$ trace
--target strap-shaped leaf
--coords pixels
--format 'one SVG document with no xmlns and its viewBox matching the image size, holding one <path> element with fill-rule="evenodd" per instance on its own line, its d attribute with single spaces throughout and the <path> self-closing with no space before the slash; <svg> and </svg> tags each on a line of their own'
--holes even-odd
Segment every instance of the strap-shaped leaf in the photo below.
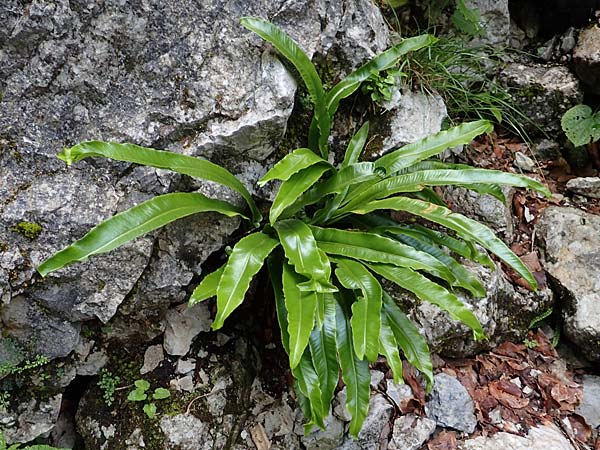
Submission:
<svg viewBox="0 0 600 450">
<path fill-rule="evenodd" d="M 288 207 L 296 202 L 301 195 L 319 180 L 326 171 L 330 170 L 329 166 L 319 164 L 311 166 L 291 176 L 288 180 L 283 182 L 274 200 L 270 210 L 269 219 L 272 225 L 284 211 Z M 298 210 L 295 210 L 289 213 L 293 214 Z"/>
<path fill-rule="evenodd" d="M 316 370 L 313 364 L 313 359 L 310 354 L 310 350 L 306 349 L 301 358 L 298 365 L 291 371 L 297 381 L 300 392 L 309 399 L 311 413 L 310 422 L 305 425 L 305 432 L 310 432 L 314 424 L 325 430 L 324 419 L 328 416 L 330 404 L 323 404 L 323 395 L 321 391 L 320 380 Z"/>
<path fill-rule="evenodd" d="M 425 34 L 414 37 L 405 39 L 400 43 L 380 54 L 368 62 L 339 82 L 327 95 L 327 109 L 331 117 L 333 117 L 338 107 L 341 100 L 351 95 L 359 88 L 361 83 L 367 79 L 373 74 L 393 67 L 399 60 L 402 56 L 411 51 L 417 50 L 431 44 L 438 39 L 430 35 Z"/>
<path fill-rule="evenodd" d="M 350 434 L 357 436 L 368 412 L 370 391 L 370 375 L 367 359 L 359 359 L 356 355 L 352 341 L 352 336 L 349 316 L 345 310 L 339 299 L 336 299 L 336 342 L 343 382 L 346 384 L 347 394 L 346 406 L 351 416 L 351 420 L 349 428 Z"/>
<path fill-rule="evenodd" d="M 426 271 L 450 282 L 454 282 L 454 277 L 446 267 L 434 257 L 395 240 L 372 233 L 361 232 L 311 226 L 311 230 L 320 247 L 325 253 L 343 256 L 355 259 L 374 262 L 385 263 Z"/>
<path fill-rule="evenodd" d="M 335 336 L 336 330 L 336 317 L 335 300 L 332 294 L 321 294 L 318 298 L 323 305 L 323 319 L 321 327 L 315 327 L 311 333 L 309 344 L 313 363 L 319 378 L 320 385 L 320 389 L 322 396 L 322 404 L 326 410 L 324 414 L 327 414 L 339 379 L 339 368 L 337 358 L 336 340 Z"/>
<path fill-rule="evenodd" d="M 311 150 L 307 148 L 298 148 L 288 154 L 270 169 L 261 179 L 258 183 L 261 186 L 274 179 L 285 181 L 289 179 L 293 175 L 303 169 L 319 163 L 329 165 L 329 163 L 316 154 Z"/>
<path fill-rule="evenodd" d="M 525 264 L 487 227 L 474 220 L 453 212 L 447 208 L 418 200 L 402 197 L 393 198 L 370 202 L 361 208 L 353 211 L 358 214 L 368 213 L 377 210 L 388 209 L 405 211 L 432 221 L 455 231 L 460 236 L 476 242 L 493 253 L 522 276 L 535 291 L 537 287 L 537 282 Z"/>
<path fill-rule="evenodd" d="M 331 271 L 328 258 L 324 255 L 320 253 L 315 239 L 308 225 L 297 219 L 287 219 L 285 220 L 276 222 L 274 225 L 287 258 L 294 266 L 297 273 L 305 276 L 310 279 L 321 280 L 328 282 Z"/>
<path fill-rule="evenodd" d="M 375 161 L 375 167 L 385 170 L 386 174 L 390 175 L 399 170 L 438 154 L 442 152 L 446 149 L 471 142 L 475 137 L 483 133 L 492 131 L 493 127 L 489 121 L 483 120 L 473 122 L 465 123 L 449 129 L 424 138 L 413 143 L 404 146 L 397 150 L 387 154 Z"/>
<path fill-rule="evenodd" d="M 283 272 L 283 268 L 284 260 L 277 250 L 275 253 L 268 257 L 267 262 L 270 280 L 273 288 L 278 323 L 280 330 L 282 345 L 286 353 L 289 355 L 289 339 L 287 315 L 287 311 L 285 307 L 285 299 L 283 291 L 283 284 L 282 280 Z"/>
<path fill-rule="evenodd" d="M 309 342 L 310 335 L 314 325 L 317 302 L 317 293 L 310 291 L 301 291 L 297 286 L 306 279 L 295 272 L 292 266 L 288 264 L 284 264 L 283 269 L 283 289 L 285 300 L 285 305 L 287 312 L 289 343 L 289 354 L 290 366 L 293 370 L 299 363 Z"/>
<path fill-rule="evenodd" d="M 91 256 L 110 251 L 131 240 L 163 226 L 178 219 L 197 213 L 211 211 L 230 216 L 242 215 L 239 209 L 227 202 L 209 198 L 199 193 L 172 193 L 155 197 L 131 208 L 115 215 L 95 227 L 79 240 L 45 260 L 37 269 L 42 276 L 76 262 L 85 260 Z"/>
<path fill-rule="evenodd" d="M 204 277 L 204 278 L 198 285 L 194 290 L 188 301 L 188 304 L 190 307 L 200 302 L 217 295 L 217 289 L 222 275 L 225 267 L 225 264 L 223 266 L 211 273 Z"/>
<path fill-rule="evenodd" d="M 403 383 L 402 364 L 398 348 L 398 344 L 389 322 L 388 317 L 382 309 L 381 314 L 381 329 L 379 338 L 380 346 L 380 353 L 385 356 L 388 364 L 392 370 L 393 378 L 394 382 L 398 384 Z"/>
<path fill-rule="evenodd" d="M 241 19 L 241 24 L 275 46 L 280 53 L 294 65 L 304 82 L 315 107 L 315 118 L 320 134 L 313 150 L 317 150 L 317 146 L 323 157 L 327 156 L 326 142 L 331 124 L 331 119 L 326 107 L 326 99 L 322 83 L 314 66 L 308 57 L 299 46 L 291 37 L 271 23 L 262 19 L 249 17 L 245 17 Z"/>
<path fill-rule="evenodd" d="M 337 266 L 335 273 L 341 285 L 350 290 L 361 290 L 362 296 L 357 296 L 357 301 L 352 304 L 352 310 L 351 325 L 354 348 L 358 358 L 362 359 L 366 356 L 369 361 L 375 361 L 379 353 L 380 320 L 382 289 L 376 278 L 360 263 L 352 260 L 340 258 L 335 260 Z"/>
<path fill-rule="evenodd" d="M 463 323 L 473 330 L 475 339 L 481 339 L 485 338 L 483 330 L 476 316 L 453 294 L 449 292 L 443 287 L 420 274 L 410 269 L 381 264 L 369 264 L 368 267 L 375 272 L 403 288 L 415 294 L 418 298 L 436 305 L 448 313 L 454 319 Z"/>
<path fill-rule="evenodd" d="M 387 318 L 387 322 L 392 330 L 398 344 L 402 350 L 407 360 L 424 375 L 427 381 L 428 391 L 430 390 L 433 384 L 433 370 L 429 348 L 427 343 L 414 324 L 400 309 L 388 294 L 384 291 L 383 296 L 383 310 Z"/>
<path fill-rule="evenodd" d="M 223 326 L 225 320 L 243 301 L 252 279 L 261 268 L 266 257 L 279 245 L 279 241 L 261 232 L 256 232 L 241 239 L 234 247 L 223 272 L 217 291 L 217 313 L 212 326 L 213 330 L 217 330 Z"/>
<path fill-rule="evenodd" d="M 245 200 L 251 209 L 253 222 L 259 223 L 262 217 L 248 190 L 234 175 L 222 167 L 209 161 L 196 157 L 192 157 L 166 151 L 162 151 L 130 144 L 122 144 L 111 142 L 90 141 L 81 143 L 72 147 L 64 150 L 57 156 L 69 165 L 88 157 L 96 156 L 169 170 L 193 177 L 218 183 L 228 187 L 239 193 Z"/>
<path fill-rule="evenodd" d="M 440 170 L 424 170 L 401 175 L 388 178 L 377 183 L 363 192 L 356 195 L 341 211 L 350 211 L 356 206 L 369 201 L 389 197 L 395 194 L 405 192 L 413 192 L 421 189 L 425 186 L 456 185 L 466 186 L 474 184 L 493 183 L 533 189 L 543 193 L 547 196 L 551 195 L 550 191 L 541 183 L 528 177 L 494 170 L 481 169 L 461 170 L 453 170 L 444 169 Z"/>
<path fill-rule="evenodd" d="M 341 168 L 349 166 L 353 164 L 357 163 L 361 153 L 367 141 L 369 130 L 369 122 L 365 122 L 360 128 L 350 141 L 346 150 L 343 161 L 341 165 Z"/>
</svg>

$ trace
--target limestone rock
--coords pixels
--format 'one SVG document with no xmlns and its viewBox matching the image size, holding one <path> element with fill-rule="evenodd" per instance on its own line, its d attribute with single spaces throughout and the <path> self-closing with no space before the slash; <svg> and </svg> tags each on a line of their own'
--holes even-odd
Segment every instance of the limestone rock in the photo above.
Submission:
<svg viewBox="0 0 600 450">
<path fill-rule="evenodd" d="M 25 403 L 21 404 L 16 412 L 9 412 L 0 410 L 0 424 L 6 440 L 8 444 L 17 443 L 28 442 L 39 436 L 52 430 L 58 417 L 62 398 L 62 393 L 44 401 L 40 401 L 33 399 Z"/>
<path fill-rule="evenodd" d="M 598 239 L 600 232 L 600 217 L 574 208 L 556 207 L 547 207 L 537 223 L 536 232 L 539 245 L 543 252 L 542 264 L 557 286 L 563 304 L 564 334 L 581 349 L 584 355 L 593 360 L 600 359 L 600 306 L 598 300 L 600 296 L 600 243 Z"/>
<path fill-rule="evenodd" d="M 467 8 L 477 10 L 480 16 L 480 24 L 484 31 L 484 35 L 476 40 L 485 44 L 507 46 L 510 37 L 511 25 L 508 0 L 467 0 L 465 4 Z"/>
<path fill-rule="evenodd" d="M 577 194 L 579 194 L 589 198 L 600 198 L 600 177 L 580 177 L 578 178 L 573 178 L 567 182 L 567 189 Z"/>
<path fill-rule="evenodd" d="M 574 450 L 574 448 L 563 434 L 555 425 L 551 424 L 535 428 L 531 428 L 526 436 L 521 436 L 504 432 L 500 432 L 488 437 L 483 436 L 459 442 L 458 450 L 504 450 L 508 449 L 515 450 Z"/>
<path fill-rule="evenodd" d="M 167 314 L 166 321 L 167 323 L 165 332 L 163 345 L 167 353 L 171 355 L 185 355 L 189 351 L 192 339 L 201 332 L 209 331 L 212 321 L 210 318 L 210 313 L 206 304 L 200 303 L 191 308 L 187 308 L 182 311 L 178 308 L 171 309 Z"/>
<path fill-rule="evenodd" d="M 523 126 L 532 131 L 539 127 L 547 132 L 556 133 L 561 131 L 560 119 L 566 110 L 582 101 L 583 97 L 577 78 L 564 66 L 556 65 L 538 65 L 530 63 L 511 63 L 500 73 L 500 81 L 514 92 L 513 99 L 531 122 L 522 122 Z"/>
<path fill-rule="evenodd" d="M 313 430 L 310 434 L 301 438 L 301 441 L 307 450 L 334 450 L 339 448 L 344 436 L 344 423 L 332 414 L 330 414 L 325 420 L 325 430 L 317 429 Z"/>
<path fill-rule="evenodd" d="M 580 31 L 575 48 L 573 52 L 573 61 L 576 73 L 580 79 L 590 91 L 596 94 L 600 94 L 600 88 L 598 87 L 600 80 L 600 29 L 596 24 Z"/>
<path fill-rule="evenodd" d="M 143 375 L 152 371 L 163 361 L 164 357 L 163 345 L 157 344 L 148 347 L 144 354 L 144 360 L 143 365 L 140 369 L 140 374 Z"/>
<path fill-rule="evenodd" d="M 418 450 L 430 437 L 436 429 L 436 421 L 423 417 L 419 417 L 411 414 L 398 417 L 394 423 L 392 438 L 388 447 L 389 450 Z"/>
<path fill-rule="evenodd" d="M 434 376 L 434 383 L 430 398 L 425 407 L 426 414 L 431 419 L 435 420 L 439 426 L 448 427 L 469 433 L 474 431 L 477 424 L 477 420 L 475 416 L 474 403 L 466 389 L 457 379 L 444 373 L 441 373 Z"/>
<path fill-rule="evenodd" d="M 357 450 L 386 447 L 388 440 L 388 436 L 391 430 L 391 425 L 390 421 L 394 410 L 393 406 L 382 394 L 376 394 L 371 396 L 369 404 L 369 412 L 359 433 L 357 439 L 347 436 L 343 443 L 338 450 Z"/>
<path fill-rule="evenodd" d="M 583 386 L 583 398 L 581 403 L 578 407 L 576 412 L 583 417 L 588 424 L 594 429 L 598 429 L 600 426 L 600 377 L 593 375 L 584 375 L 580 384 Z"/>
</svg>

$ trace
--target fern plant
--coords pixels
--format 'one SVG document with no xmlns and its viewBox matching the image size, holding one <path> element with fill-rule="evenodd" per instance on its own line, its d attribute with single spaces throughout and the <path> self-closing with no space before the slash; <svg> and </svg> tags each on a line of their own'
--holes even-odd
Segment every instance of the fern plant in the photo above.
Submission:
<svg viewBox="0 0 600 450">
<path fill-rule="evenodd" d="M 199 193 L 173 193 L 157 196 L 103 222 L 73 244 L 43 262 L 37 269 L 43 276 L 72 263 L 112 249 L 132 239 L 182 217 L 208 210 L 248 220 L 256 230 L 237 241 L 224 265 L 204 278 L 190 296 L 190 306 L 215 296 L 218 310 L 211 328 L 218 330 L 244 299 L 252 279 L 266 264 L 273 287 L 282 341 L 295 382 L 298 401 L 308 419 L 307 430 L 314 425 L 324 427 L 340 372 L 348 391 L 346 405 L 351 415 L 350 432 L 357 435 L 367 414 L 370 390 L 369 363 L 385 355 L 397 382 L 402 380 L 401 354 L 424 375 L 430 388 L 434 378 L 427 344 L 414 325 L 383 287 L 380 280 L 387 279 L 425 301 L 432 302 L 472 329 L 475 339 L 484 338 L 482 327 L 472 312 L 452 292 L 462 288 L 479 297 L 486 293 L 482 285 L 450 253 L 492 265 L 485 248 L 519 273 L 535 290 L 536 281 L 521 260 L 486 227 L 447 208 L 430 187 L 444 185 L 457 185 L 504 199 L 499 184 L 531 188 L 550 195 L 541 183 L 523 176 L 430 160 L 447 148 L 470 142 L 475 136 L 492 130 L 489 121 L 468 122 L 392 151 L 373 162 L 359 161 L 369 130 L 366 122 L 352 138 L 338 167 L 329 162 L 328 140 L 334 115 L 341 100 L 353 94 L 372 74 L 395 66 L 405 53 L 431 44 L 436 39 L 428 35 L 409 38 L 374 58 L 326 92 L 310 59 L 290 37 L 270 23 L 256 18 L 243 18 L 241 24 L 271 43 L 294 65 L 306 85 L 315 109 L 307 148 L 293 149 L 259 180 L 260 186 L 277 179 L 282 182 L 265 222 L 248 191 L 230 172 L 206 160 L 127 144 L 88 141 L 62 151 L 58 157 L 70 164 L 95 155 L 169 170 L 225 185 L 241 194 L 249 206 L 247 212 L 225 201 L 210 199 Z M 391 210 L 405 212 L 450 229 L 446 234 L 415 223 L 398 223 L 385 213 Z"/>
</svg>

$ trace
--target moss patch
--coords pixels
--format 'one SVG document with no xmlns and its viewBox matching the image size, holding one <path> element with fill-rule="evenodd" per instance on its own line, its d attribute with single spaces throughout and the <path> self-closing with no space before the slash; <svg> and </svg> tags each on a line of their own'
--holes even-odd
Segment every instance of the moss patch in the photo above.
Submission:
<svg viewBox="0 0 600 450">
<path fill-rule="evenodd" d="M 42 226 L 36 223 L 26 221 L 22 221 L 17 224 L 11 227 L 11 231 L 13 231 L 21 234 L 27 238 L 31 240 L 36 239 L 42 230 Z"/>
</svg>

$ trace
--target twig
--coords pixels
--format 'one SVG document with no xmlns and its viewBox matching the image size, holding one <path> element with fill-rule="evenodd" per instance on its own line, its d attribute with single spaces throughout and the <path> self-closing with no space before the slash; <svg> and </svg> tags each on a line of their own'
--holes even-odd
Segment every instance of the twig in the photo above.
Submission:
<svg viewBox="0 0 600 450">
<path fill-rule="evenodd" d="M 223 389 L 217 389 L 219 390 L 209 392 L 198 396 L 192 399 L 188 405 L 185 413 L 186 415 L 190 414 L 190 411 L 193 404 L 195 402 L 199 399 L 206 397 L 219 392 L 223 391 Z"/>
</svg>

